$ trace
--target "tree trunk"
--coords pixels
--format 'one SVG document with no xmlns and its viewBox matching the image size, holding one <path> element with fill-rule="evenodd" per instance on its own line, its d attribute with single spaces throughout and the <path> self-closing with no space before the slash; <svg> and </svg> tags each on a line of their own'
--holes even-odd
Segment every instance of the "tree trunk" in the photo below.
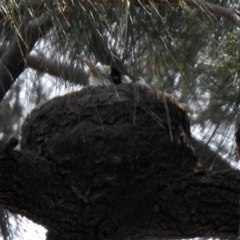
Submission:
<svg viewBox="0 0 240 240">
<path fill-rule="evenodd" d="M 0 143 L 0 205 L 16 213 L 21 214 L 49 229 L 48 239 L 146 239 L 150 237 L 157 239 L 168 238 L 209 237 L 222 237 L 237 236 L 239 227 L 239 204 L 240 182 L 239 172 L 234 170 L 207 172 L 198 163 L 192 147 L 189 123 L 185 109 L 170 95 L 164 95 L 149 88 L 132 84 L 118 86 L 85 88 L 78 92 L 55 98 L 36 109 L 30 114 L 23 125 L 21 146 L 23 150 L 17 151 L 9 149 L 4 143 Z"/>
</svg>

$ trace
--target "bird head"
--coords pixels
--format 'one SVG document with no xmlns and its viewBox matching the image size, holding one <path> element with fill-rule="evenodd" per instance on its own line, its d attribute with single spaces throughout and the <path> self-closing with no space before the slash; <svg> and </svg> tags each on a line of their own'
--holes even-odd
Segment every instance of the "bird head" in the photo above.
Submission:
<svg viewBox="0 0 240 240">
<path fill-rule="evenodd" d="M 89 81 L 90 85 L 106 85 L 115 84 L 115 85 L 123 83 L 128 83 L 133 82 L 126 76 L 121 74 L 119 70 L 116 68 L 112 67 L 108 65 L 105 65 L 98 63 L 95 67 L 88 59 L 84 58 L 84 62 L 88 68 L 90 73 L 90 76 Z"/>
<path fill-rule="evenodd" d="M 111 79 L 112 81 L 115 85 L 123 83 L 122 82 L 121 75 L 118 69 L 114 68 L 111 68 L 111 75 L 110 73 Z"/>
</svg>

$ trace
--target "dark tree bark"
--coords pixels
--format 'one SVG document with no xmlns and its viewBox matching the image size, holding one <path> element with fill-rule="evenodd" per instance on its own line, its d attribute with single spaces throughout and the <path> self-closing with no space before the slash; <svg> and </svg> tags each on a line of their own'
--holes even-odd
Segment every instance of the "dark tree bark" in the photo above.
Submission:
<svg viewBox="0 0 240 240">
<path fill-rule="evenodd" d="M 7 150 L 6 144 L 0 142 L 0 205 L 13 212 L 21 214 L 44 226 L 49 230 L 47 239 L 147 239 L 147 237 L 164 238 L 209 237 L 222 237 L 237 236 L 239 227 L 239 209 L 240 177 L 239 172 L 233 170 L 214 172 L 209 172 L 199 165 L 192 147 L 189 122 L 184 108 L 171 96 L 158 93 L 142 86 L 137 92 L 134 84 L 117 86 L 85 88 L 81 91 L 53 99 L 32 112 L 25 121 L 22 130 L 22 151 Z"/>
</svg>

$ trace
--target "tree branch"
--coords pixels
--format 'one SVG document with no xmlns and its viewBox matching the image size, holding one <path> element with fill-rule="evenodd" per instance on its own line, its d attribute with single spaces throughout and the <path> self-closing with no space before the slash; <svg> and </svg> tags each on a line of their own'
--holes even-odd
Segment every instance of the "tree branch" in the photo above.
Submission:
<svg viewBox="0 0 240 240">
<path fill-rule="evenodd" d="M 54 60 L 47 58 L 42 55 L 30 54 L 27 58 L 27 66 L 37 71 L 50 74 L 52 76 L 67 80 L 72 83 L 77 84 L 78 83 L 82 85 L 86 85 L 88 77 L 88 75 L 82 70 L 76 66 L 76 67 L 69 66 L 63 63 L 58 62 Z"/>
<path fill-rule="evenodd" d="M 223 7 L 216 4 L 211 3 L 204 1 L 183 0 L 166 0 L 168 1 L 160 0 L 154 0 L 153 2 L 160 5 L 180 6 L 187 9 L 190 8 L 196 8 L 202 11 L 207 14 L 219 16 L 224 18 L 228 21 L 237 26 L 240 27 L 240 13 L 238 10 L 231 8 Z"/>
<path fill-rule="evenodd" d="M 216 4 L 210 3 L 206 1 L 181 0 L 131 0 L 129 1 L 131 6 L 139 7 L 143 7 L 148 5 L 163 6 L 177 6 L 182 7 L 187 9 L 192 8 L 196 8 L 202 11 L 207 14 L 210 14 L 222 17 L 226 19 L 226 20 L 239 27 L 240 27 L 240 12 L 236 9 L 224 7 L 221 6 Z M 108 6 L 117 6 L 121 4 L 120 1 L 116 0 L 111 0 L 107 1 L 105 0 L 101 0 L 97 1 L 93 0 L 86 3 L 89 5 L 93 5 L 100 4 Z M 74 6 L 75 6 L 79 3 L 75 1 Z"/>
<path fill-rule="evenodd" d="M 0 102 L 17 78 L 23 71 L 25 67 L 25 61 L 26 57 L 33 47 L 37 40 L 43 36 L 52 26 L 52 22 L 51 22 L 49 17 L 45 15 L 36 20 L 32 20 L 25 24 L 22 23 L 18 30 L 16 28 L 14 37 L 7 49 L 3 54 L 0 60 Z"/>
<path fill-rule="evenodd" d="M 104 198 L 100 196 L 100 201 L 96 200 L 88 203 L 81 200 L 77 195 L 77 190 L 74 186 L 75 182 L 68 181 L 72 176 L 74 166 L 71 162 L 67 164 L 60 164 L 26 152 L 11 151 L 7 153 L 4 152 L 5 144 L 0 141 L 0 205 L 16 213 L 23 215 L 53 231 L 61 239 L 88 239 L 92 240 L 97 238 L 101 239 L 107 236 L 112 239 L 140 239 L 145 237 L 166 238 L 207 237 L 226 237 L 238 235 L 239 219 L 239 208 L 240 176 L 239 172 L 233 170 L 209 173 L 202 171 L 183 172 L 173 168 L 156 176 L 150 176 L 143 181 L 136 180 L 134 175 L 129 176 L 127 188 L 112 186 L 103 186 L 99 188 L 92 186 L 92 190 L 95 189 L 95 194 L 105 194 Z M 118 175 L 118 179 L 127 180 L 125 175 Z M 81 176 L 81 170 L 77 169 L 79 176 Z"/>
</svg>

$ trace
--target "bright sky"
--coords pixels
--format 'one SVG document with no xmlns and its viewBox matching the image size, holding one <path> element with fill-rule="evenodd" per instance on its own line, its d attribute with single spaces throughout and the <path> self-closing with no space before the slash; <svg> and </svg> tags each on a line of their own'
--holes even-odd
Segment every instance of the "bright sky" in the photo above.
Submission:
<svg viewBox="0 0 240 240">
<path fill-rule="evenodd" d="M 14 230 L 15 229 L 16 229 L 17 235 L 14 239 L 15 240 L 45 240 L 46 238 L 46 229 L 44 228 L 40 225 L 36 224 L 29 220 L 25 217 L 18 217 L 21 218 L 21 219 L 20 229 L 17 229 L 17 226 L 14 218 L 10 218 L 10 222 Z"/>
</svg>

